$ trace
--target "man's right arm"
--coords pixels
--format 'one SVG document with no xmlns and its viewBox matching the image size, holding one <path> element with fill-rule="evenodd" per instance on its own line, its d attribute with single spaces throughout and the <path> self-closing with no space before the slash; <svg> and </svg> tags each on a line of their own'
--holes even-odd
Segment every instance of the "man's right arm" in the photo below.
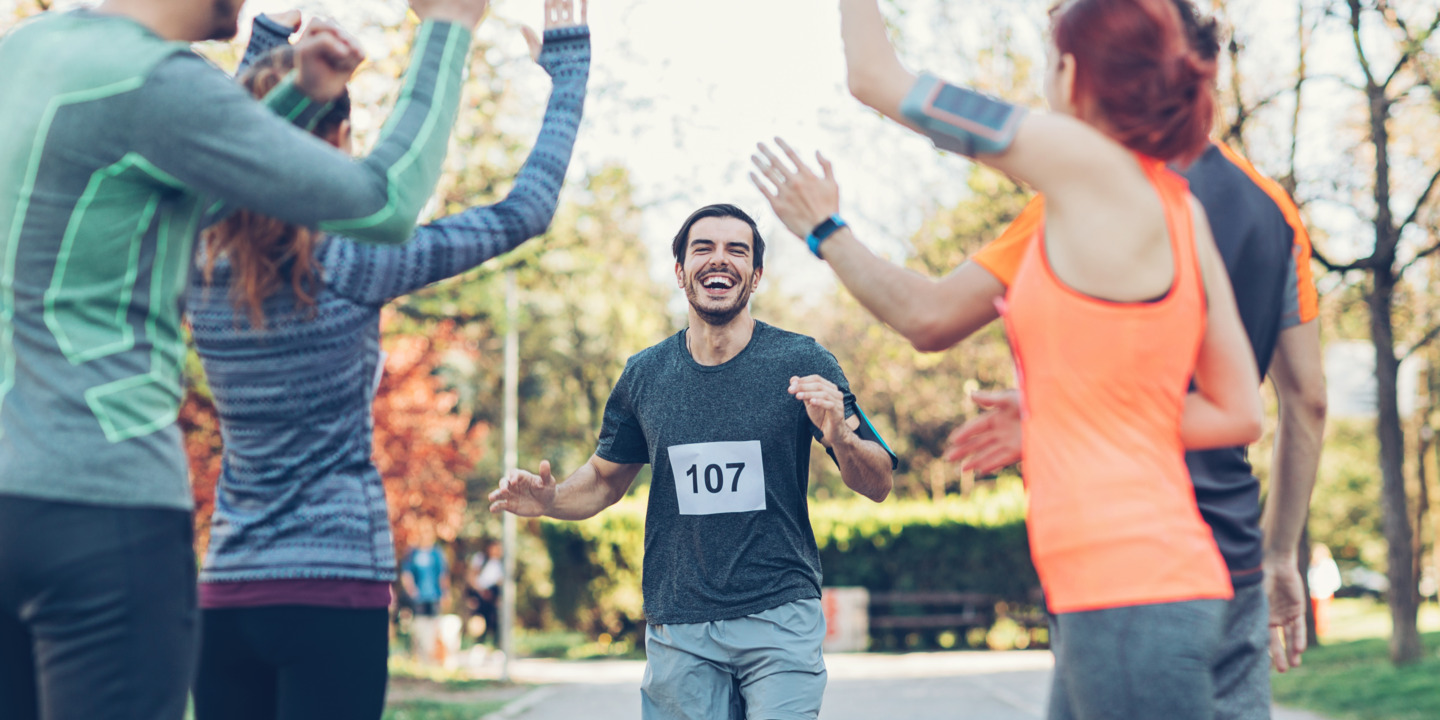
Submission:
<svg viewBox="0 0 1440 720">
<path fill-rule="evenodd" d="M 373 153 L 358 162 L 291 124 L 302 116 L 323 114 L 324 104 L 312 101 L 291 79 L 281 83 L 262 104 L 254 102 L 237 84 L 193 54 L 178 54 L 157 67 L 137 94 L 131 125 L 135 130 L 133 146 L 139 163 L 166 184 L 292 223 L 339 233 L 367 242 L 397 244 L 407 240 L 438 179 L 450 132 L 458 111 L 461 82 L 472 34 L 461 24 L 427 21 L 419 29 L 401 95 Z"/>
<path fill-rule="evenodd" d="M 546 516 L 561 520 L 583 520 L 595 515 L 619 501 L 628 490 L 643 464 L 618 464 L 594 455 L 562 483 L 556 484 L 547 461 L 542 461 L 538 474 L 514 469 L 502 481 L 499 488 L 490 494 L 492 512 L 506 511 L 526 517 Z"/>
<path fill-rule="evenodd" d="M 1281 331 L 1269 372 L 1279 403 L 1279 421 L 1276 431 L 1272 477 L 1261 523 L 1264 537 L 1265 578 L 1271 607 L 1272 661 L 1281 673 L 1298 664 L 1306 646 L 1305 609 L 1307 602 L 1298 564 L 1299 544 L 1307 519 L 1321 452 L 1327 402 L 1318 321 L 1312 320 Z"/>
</svg>

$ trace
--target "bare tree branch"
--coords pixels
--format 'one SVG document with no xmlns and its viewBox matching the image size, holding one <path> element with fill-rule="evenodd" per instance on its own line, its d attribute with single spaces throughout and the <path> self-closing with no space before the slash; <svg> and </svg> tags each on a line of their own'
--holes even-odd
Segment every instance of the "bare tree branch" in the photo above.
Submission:
<svg viewBox="0 0 1440 720">
<path fill-rule="evenodd" d="M 1368 87 L 1378 87 L 1361 39 L 1361 18 L 1363 10 L 1359 0 L 1346 0 L 1350 11 L 1349 23 L 1351 27 L 1352 41 L 1356 51 L 1357 59 L 1365 76 Z"/>
<path fill-rule="evenodd" d="M 1440 326 L 1434 326 L 1416 343 L 1409 348 L 1399 360 L 1403 362 L 1408 359 L 1418 351 L 1440 336 Z"/>
<path fill-rule="evenodd" d="M 1404 36 L 1403 48 L 1400 56 L 1382 86 L 1387 89 L 1405 67 L 1422 51 L 1425 43 L 1429 38 L 1440 26 L 1440 13 L 1438 13 L 1428 26 L 1418 36 L 1412 35 L 1407 24 L 1390 5 L 1386 0 L 1380 0 L 1377 4 L 1377 8 L 1388 22 L 1399 30 Z"/>
<path fill-rule="evenodd" d="M 1401 276 L 1419 261 L 1440 251 L 1440 242 L 1421 251 L 1413 258 L 1405 263 L 1395 274 L 1397 278 Z"/>
<path fill-rule="evenodd" d="M 1426 204 L 1428 198 L 1440 182 L 1440 169 L 1437 170 L 1430 179 L 1425 189 L 1418 198 L 1412 211 L 1401 224 L 1396 229 L 1402 231 L 1411 224 L 1415 223 Z"/>
<path fill-rule="evenodd" d="M 1330 272 L 1339 273 L 1343 273 L 1354 270 L 1369 270 L 1373 263 L 1373 256 L 1363 258 L 1347 263 L 1342 264 L 1332 262 L 1324 255 L 1320 249 L 1312 244 L 1312 257 Z"/>
</svg>

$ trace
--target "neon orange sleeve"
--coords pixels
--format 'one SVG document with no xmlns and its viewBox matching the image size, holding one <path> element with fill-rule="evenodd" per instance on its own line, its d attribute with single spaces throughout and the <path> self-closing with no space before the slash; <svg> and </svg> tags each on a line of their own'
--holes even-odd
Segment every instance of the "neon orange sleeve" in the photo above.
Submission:
<svg viewBox="0 0 1440 720">
<path fill-rule="evenodd" d="M 1315 287 L 1311 263 L 1311 241 L 1296 204 L 1285 189 L 1272 179 L 1263 175 L 1246 159 L 1225 144 L 1217 142 L 1217 146 L 1225 157 L 1247 174 L 1276 204 L 1292 228 L 1294 237 L 1293 255 L 1295 264 L 1300 322 L 1305 323 L 1318 318 L 1318 292 Z"/>
<path fill-rule="evenodd" d="M 1031 242 L 1043 227 L 1044 215 L 1044 197 L 1036 194 L 999 237 L 974 254 L 969 259 L 987 270 L 1006 286 L 1011 285 L 1028 250 Z"/>
</svg>

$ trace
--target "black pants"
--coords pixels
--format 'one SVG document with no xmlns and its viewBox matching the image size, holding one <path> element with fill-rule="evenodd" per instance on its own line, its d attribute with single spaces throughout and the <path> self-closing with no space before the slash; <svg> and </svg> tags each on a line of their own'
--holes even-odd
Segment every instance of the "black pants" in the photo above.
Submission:
<svg viewBox="0 0 1440 720">
<path fill-rule="evenodd" d="M 187 694 L 194 667 L 197 635 L 196 594 L 191 514 L 186 511 L 82 505 L 0 495 L 0 718 L 12 720 L 180 720 L 185 712 Z"/>
<path fill-rule="evenodd" d="M 204 610 L 200 664 L 194 692 L 196 720 L 377 720 L 382 716 L 388 671 L 388 613 L 386 609 L 346 609 L 300 606 L 266 607 Z"/>
</svg>

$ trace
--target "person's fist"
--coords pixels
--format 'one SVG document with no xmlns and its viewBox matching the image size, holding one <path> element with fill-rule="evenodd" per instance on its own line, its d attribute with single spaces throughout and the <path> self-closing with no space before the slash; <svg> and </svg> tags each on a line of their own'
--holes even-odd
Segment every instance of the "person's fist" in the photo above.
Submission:
<svg viewBox="0 0 1440 720">
<path fill-rule="evenodd" d="M 295 46 L 297 74 L 296 83 L 304 93 L 314 100 L 328 103 L 341 95 L 354 72 L 365 59 L 364 53 L 359 48 L 358 43 L 333 22 L 318 19 L 311 22 Z"/>
<path fill-rule="evenodd" d="M 440 22 L 453 22 L 470 29 L 477 27 L 488 10 L 489 0 L 409 0 L 410 7 L 421 20 L 432 20 Z"/>
<path fill-rule="evenodd" d="M 276 23 L 290 29 L 292 33 L 299 30 L 302 23 L 302 14 L 300 10 L 290 10 L 276 13 L 267 13 L 263 16 Z"/>
</svg>

